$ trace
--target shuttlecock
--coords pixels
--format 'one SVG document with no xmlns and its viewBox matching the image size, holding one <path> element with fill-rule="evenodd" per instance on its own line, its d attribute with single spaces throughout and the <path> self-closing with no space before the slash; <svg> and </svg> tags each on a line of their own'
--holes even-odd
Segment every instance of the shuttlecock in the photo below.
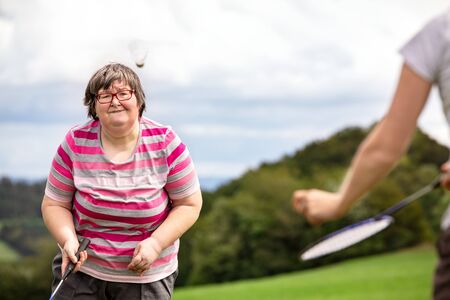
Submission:
<svg viewBox="0 0 450 300">
<path fill-rule="evenodd" d="M 130 42 L 129 46 L 129 50 L 134 61 L 137 67 L 141 68 L 144 66 L 148 53 L 148 45 L 145 41 L 141 40 L 134 40 Z"/>
</svg>

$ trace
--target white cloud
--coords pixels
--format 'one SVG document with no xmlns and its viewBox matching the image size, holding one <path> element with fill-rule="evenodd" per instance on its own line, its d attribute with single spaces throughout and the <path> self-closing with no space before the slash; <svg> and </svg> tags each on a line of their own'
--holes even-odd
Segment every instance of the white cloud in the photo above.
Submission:
<svg viewBox="0 0 450 300">
<path fill-rule="evenodd" d="M 81 100 L 85 84 L 96 68 L 111 61 L 133 64 L 127 45 L 134 39 L 142 39 L 149 43 L 149 53 L 145 67 L 137 70 L 143 81 L 150 105 L 146 115 L 173 125 L 189 143 L 201 174 L 232 176 L 266 159 L 275 159 L 312 140 L 326 136 L 347 125 L 368 125 L 378 119 L 387 108 L 395 86 L 401 59 L 397 52 L 400 46 L 430 18 L 448 6 L 447 0 L 399 0 L 395 1 L 341 0 L 245 0 L 135 0 L 126 2 L 122 0 L 75 1 L 35 0 L 24 1 L 0 0 L 0 90 L 0 103 L 3 107 L 0 117 L 0 168 L 2 173 L 20 176 L 46 176 L 49 157 L 53 156 L 53 146 L 60 142 L 67 126 L 56 122 L 82 123 L 85 115 Z M 448 131 L 435 94 L 418 123 L 440 141 L 450 145 Z M 27 145 L 36 150 L 25 154 Z M 254 156 L 246 155 L 245 150 L 253 150 Z"/>
<path fill-rule="evenodd" d="M 195 164 L 196 169 L 200 176 L 204 178 L 227 178 L 236 177 L 248 170 L 249 168 L 248 164 L 244 163 L 233 163 L 217 161 L 208 161 L 204 162 L 200 162 Z"/>
<path fill-rule="evenodd" d="M 212 136 L 224 138 L 253 139 L 282 140 L 286 139 L 288 140 L 295 139 L 303 141 L 307 141 L 318 137 L 323 130 L 322 128 L 305 126 L 291 126 L 284 128 L 273 129 L 259 128 L 250 128 L 243 126 L 232 126 L 226 125 L 206 124 L 185 124 L 181 131 L 183 134 L 195 137 L 212 137 Z"/>
<path fill-rule="evenodd" d="M 1 74 L 3 80 L 19 83 L 48 81 L 55 77 L 84 82 L 95 68 L 109 61 L 132 62 L 127 47 L 129 42 L 135 38 L 147 39 L 151 45 L 147 68 L 143 70 L 148 76 L 175 84 L 188 85 L 212 74 L 218 74 L 220 83 L 231 89 L 238 90 L 244 95 L 306 94 L 318 92 L 325 85 L 347 86 L 351 82 L 362 77 L 385 83 L 396 75 L 391 75 L 399 62 L 394 50 L 411 34 L 411 23 L 418 28 L 424 20 L 444 6 L 444 1 L 435 1 L 419 12 L 406 0 L 394 3 L 387 1 L 374 4 L 369 1 L 248 1 L 244 2 L 211 0 L 181 1 L 133 1 L 126 4 L 122 0 L 80 1 L 73 2 L 48 0 L 20 2 L 10 0 L 2 2 L 15 28 L 13 43 L 9 47 L 19 48 L 10 52 L 9 63 L 4 63 Z M 378 70 L 389 75 L 379 77 Z M 401 13 L 402 17 L 400 21 L 396 14 Z"/>
<path fill-rule="evenodd" d="M 2 19 L 0 15 L 0 62 L 6 55 L 7 57 L 7 50 L 10 49 L 13 35 L 14 31 L 14 28 L 13 23 L 6 19 Z"/>
</svg>

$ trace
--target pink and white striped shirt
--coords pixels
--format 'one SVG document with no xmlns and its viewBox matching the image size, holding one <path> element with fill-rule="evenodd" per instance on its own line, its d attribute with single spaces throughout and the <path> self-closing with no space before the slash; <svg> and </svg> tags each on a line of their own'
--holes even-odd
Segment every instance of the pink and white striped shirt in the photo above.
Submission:
<svg viewBox="0 0 450 300">
<path fill-rule="evenodd" d="M 188 150 L 171 128 L 157 123 L 143 116 L 140 120 L 140 134 L 134 154 L 124 163 L 114 163 L 105 156 L 100 141 L 100 122 L 92 120 L 83 125 L 72 128 L 67 134 L 54 157 L 45 192 L 47 196 L 56 201 L 71 202 L 76 232 L 81 237 L 87 237 L 92 241 L 88 250 L 89 257 L 82 267 L 81 271 L 99 279 L 118 282 L 145 283 L 156 281 L 166 277 L 174 272 L 178 266 L 177 256 L 179 245 L 178 240 L 164 250 L 148 271 L 142 277 L 126 268 L 130 262 L 137 243 L 149 237 L 152 233 L 166 218 L 171 208 L 171 202 L 191 195 L 200 188 L 198 178 Z"/>
</svg>

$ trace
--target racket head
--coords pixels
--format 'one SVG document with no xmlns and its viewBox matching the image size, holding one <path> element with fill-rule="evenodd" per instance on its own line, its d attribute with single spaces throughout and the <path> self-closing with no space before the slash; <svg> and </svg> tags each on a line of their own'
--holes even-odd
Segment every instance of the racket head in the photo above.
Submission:
<svg viewBox="0 0 450 300">
<path fill-rule="evenodd" d="M 383 230 L 393 223 L 394 219 L 388 215 L 383 215 L 371 218 L 350 225 L 329 234 L 310 246 L 300 253 L 300 260 L 305 261 L 311 260 L 345 249 L 362 241 L 374 235 Z"/>
</svg>

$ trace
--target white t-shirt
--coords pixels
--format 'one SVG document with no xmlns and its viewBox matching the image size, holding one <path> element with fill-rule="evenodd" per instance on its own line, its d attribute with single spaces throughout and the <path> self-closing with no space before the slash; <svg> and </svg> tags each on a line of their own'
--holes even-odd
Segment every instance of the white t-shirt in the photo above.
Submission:
<svg viewBox="0 0 450 300">
<path fill-rule="evenodd" d="M 410 40 L 401 48 L 400 52 L 403 57 L 406 64 L 418 74 L 438 87 L 445 116 L 450 126 L 450 9 L 444 13 L 436 17 L 430 21 Z M 443 216 L 441 225 L 442 229 L 450 228 L 450 206 Z"/>
<path fill-rule="evenodd" d="M 430 21 L 410 40 L 401 48 L 400 52 L 404 59 L 406 64 L 422 77 L 436 84 L 439 90 L 442 101 L 445 114 L 450 125 L 450 9 L 443 14 L 439 15 Z"/>
</svg>

